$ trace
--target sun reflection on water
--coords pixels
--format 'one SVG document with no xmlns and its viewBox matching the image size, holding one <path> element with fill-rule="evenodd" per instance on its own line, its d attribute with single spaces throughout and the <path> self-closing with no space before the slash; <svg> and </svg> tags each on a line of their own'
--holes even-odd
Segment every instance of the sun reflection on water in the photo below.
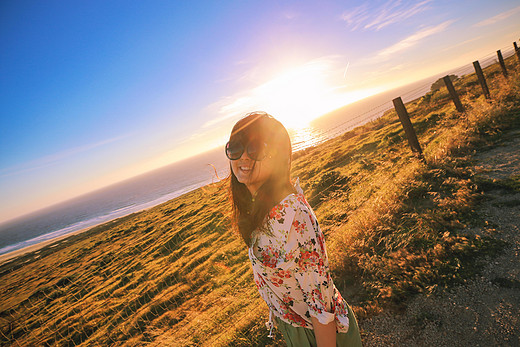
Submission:
<svg viewBox="0 0 520 347">
<path fill-rule="evenodd" d="M 293 152 L 295 152 L 311 147 L 315 146 L 327 139 L 324 132 L 310 125 L 302 128 L 296 129 L 289 129 L 289 134 L 291 138 Z"/>
</svg>

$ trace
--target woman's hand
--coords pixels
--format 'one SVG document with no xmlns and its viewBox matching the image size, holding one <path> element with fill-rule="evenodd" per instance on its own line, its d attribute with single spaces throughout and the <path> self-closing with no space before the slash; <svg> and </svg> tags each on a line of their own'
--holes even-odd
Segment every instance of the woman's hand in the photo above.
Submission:
<svg viewBox="0 0 520 347">
<path fill-rule="evenodd" d="M 334 320 L 326 325 L 320 323 L 317 318 L 311 316 L 311 319 L 316 340 L 318 347 L 336 347 L 336 324 Z"/>
</svg>

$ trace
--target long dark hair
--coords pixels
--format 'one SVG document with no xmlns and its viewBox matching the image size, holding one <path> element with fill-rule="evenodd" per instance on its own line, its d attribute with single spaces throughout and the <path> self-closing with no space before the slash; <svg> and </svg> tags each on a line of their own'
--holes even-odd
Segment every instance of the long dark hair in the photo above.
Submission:
<svg viewBox="0 0 520 347">
<path fill-rule="evenodd" d="M 294 191 L 290 177 L 292 154 L 291 142 L 287 131 L 281 123 L 265 112 L 255 112 L 247 115 L 236 123 L 231 133 L 230 141 L 240 141 L 245 142 L 249 139 L 254 138 L 259 139 L 267 144 L 267 149 L 269 154 L 275 162 L 273 173 L 257 191 L 254 201 L 252 196 L 245 184 L 240 183 L 230 167 L 230 194 L 233 207 L 233 220 L 236 228 L 246 244 L 251 246 L 251 234 L 257 228 L 261 233 L 265 218 L 271 209 L 280 202 L 282 192 L 289 191 Z"/>
</svg>

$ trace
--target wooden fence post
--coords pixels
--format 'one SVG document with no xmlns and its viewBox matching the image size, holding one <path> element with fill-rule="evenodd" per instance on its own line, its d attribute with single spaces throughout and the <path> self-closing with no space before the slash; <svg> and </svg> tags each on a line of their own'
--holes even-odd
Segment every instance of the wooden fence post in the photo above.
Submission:
<svg viewBox="0 0 520 347">
<path fill-rule="evenodd" d="M 520 51 L 519 47 L 518 47 L 516 42 L 513 43 L 516 54 L 519 61 L 520 63 Z"/>
<path fill-rule="evenodd" d="M 488 87 L 484 76 L 482 70 L 478 61 L 474 61 L 473 64 L 481 86 L 485 97 L 490 100 L 490 96 Z"/>
<path fill-rule="evenodd" d="M 408 141 L 413 153 L 420 159 L 424 159 L 423 157 L 422 150 L 419 143 L 414 129 L 411 122 L 407 111 L 400 96 L 398 98 L 393 99 L 394 107 L 398 115 L 402 125 L 405 131 Z"/>
<path fill-rule="evenodd" d="M 450 94 L 453 101 L 458 112 L 464 112 L 465 110 L 454 87 L 450 78 L 448 74 L 447 76 L 443 77 L 444 82 Z"/>
<path fill-rule="evenodd" d="M 498 49 L 497 54 L 502 71 L 505 77 L 508 77 L 508 74 L 506 66 L 500 49 L 499 51 Z"/>
</svg>

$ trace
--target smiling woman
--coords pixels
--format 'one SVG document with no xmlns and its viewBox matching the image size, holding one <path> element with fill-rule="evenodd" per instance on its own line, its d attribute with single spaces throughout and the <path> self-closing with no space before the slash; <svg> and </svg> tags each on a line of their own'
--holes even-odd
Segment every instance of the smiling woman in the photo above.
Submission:
<svg viewBox="0 0 520 347">
<path fill-rule="evenodd" d="M 329 269 L 324 237 L 312 208 L 306 200 L 297 180 L 291 181 L 291 144 L 288 132 L 281 123 L 268 114 L 261 112 L 254 112 L 239 120 L 233 128 L 226 150 L 226 155 L 230 161 L 231 173 L 229 180 L 235 227 L 248 247 L 255 282 L 270 311 L 269 318 L 270 338 L 275 323 L 289 346 L 362 346 L 359 331 L 353 312 L 334 285 Z"/>
</svg>

